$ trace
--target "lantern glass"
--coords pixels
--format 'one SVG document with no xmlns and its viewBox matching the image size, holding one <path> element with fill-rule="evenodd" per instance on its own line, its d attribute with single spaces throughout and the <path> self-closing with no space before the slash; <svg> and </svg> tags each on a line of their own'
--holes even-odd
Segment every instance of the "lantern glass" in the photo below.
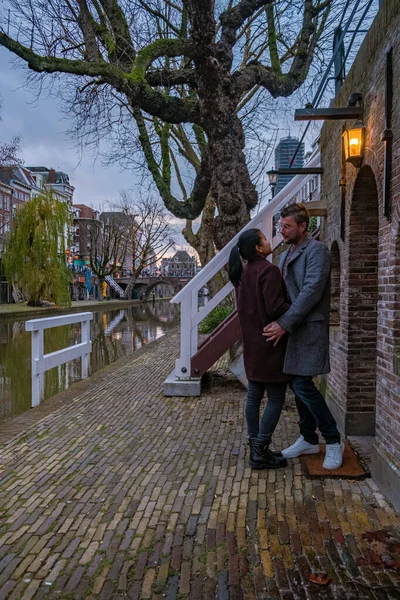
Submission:
<svg viewBox="0 0 400 600">
<path fill-rule="evenodd" d="M 271 186 L 275 186 L 277 183 L 278 170 L 272 169 L 267 172 L 267 173 L 269 180 L 269 182 Z"/>
<path fill-rule="evenodd" d="M 364 150 L 365 128 L 362 122 L 360 121 L 355 124 L 354 128 L 346 129 L 343 134 L 343 142 L 346 162 L 349 162 L 357 167 L 361 166 Z"/>
</svg>

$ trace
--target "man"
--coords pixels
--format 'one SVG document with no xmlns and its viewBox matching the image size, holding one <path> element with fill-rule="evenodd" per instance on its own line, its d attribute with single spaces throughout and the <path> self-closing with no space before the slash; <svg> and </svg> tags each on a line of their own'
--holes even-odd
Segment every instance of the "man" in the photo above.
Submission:
<svg viewBox="0 0 400 600">
<path fill-rule="evenodd" d="M 285 458 L 292 458 L 305 454 L 319 453 L 319 438 L 316 432 L 317 426 L 326 442 L 326 455 L 323 465 L 324 469 L 336 469 L 342 465 L 344 445 L 341 440 L 335 421 L 323 397 L 314 384 L 313 376 L 330 372 L 329 352 L 330 271 L 331 267 L 330 252 L 325 245 L 311 238 L 307 232 L 309 221 L 309 216 L 305 206 L 301 204 L 292 204 L 281 211 L 279 225 L 283 240 L 291 246 L 282 256 L 280 265 L 292 306 L 277 320 L 264 328 L 264 335 L 276 345 L 285 333 L 289 333 L 284 369 L 285 373 L 293 375 L 291 386 L 294 392 L 300 420 L 300 437 L 293 445 L 281 452 Z"/>
</svg>

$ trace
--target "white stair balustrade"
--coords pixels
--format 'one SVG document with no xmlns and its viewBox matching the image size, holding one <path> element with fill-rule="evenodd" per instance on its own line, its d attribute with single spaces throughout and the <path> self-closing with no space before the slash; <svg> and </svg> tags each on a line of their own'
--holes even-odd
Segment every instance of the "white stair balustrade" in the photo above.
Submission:
<svg viewBox="0 0 400 600">
<path fill-rule="evenodd" d="M 44 396 L 44 373 L 48 370 L 75 359 L 82 357 L 82 379 L 87 378 L 89 373 L 90 355 L 92 348 L 92 344 L 90 340 L 90 322 L 93 318 L 93 313 L 89 312 L 30 320 L 26 322 L 25 329 L 32 332 L 32 356 L 31 360 L 32 370 L 32 407 L 39 405 Z M 44 330 L 55 327 L 74 324 L 81 323 L 81 342 L 70 347 L 64 348 L 48 354 L 44 354 Z"/>
<path fill-rule="evenodd" d="M 110 335 L 115 327 L 122 321 L 125 315 L 125 311 L 121 310 L 117 316 L 111 321 L 104 331 L 104 335 Z"/>
<path fill-rule="evenodd" d="M 121 298 L 124 297 L 124 291 L 114 279 L 114 278 L 110 276 L 106 276 L 105 279 L 106 282 L 118 293 Z"/>
<path fill-rule="evenodd" d="M 198 324 L 233 291 L 233 285 L 229 282 L 204 306 L 199 309 L 198 304 L 199 293 L 216 274 L 227 265 L 230 253 L 242 232 L 251 228 L 259 228 L 272 243 L 273 250 L 281 243 L 282 239 L 279 233 L 274 232 L 274 216 L 279 214 L 280 210 L 289 203 L 310 202 L 318 202 L 320 198 L 320 175 L 297 175 L 267 204 L 263 207 L 241 231 L 170 301 L 180 305 L 180 356 L 176 361 L 175 368 L 164 383 L 164 395 L 169 396 L 200 396 L 201 388 L 200 378 L 191 378 L 191 359 L 196 354 L 198 347 Z M 310 160 L 306 167 L 320 167 L 320 154 L 316 153 Z"/>
</svg>

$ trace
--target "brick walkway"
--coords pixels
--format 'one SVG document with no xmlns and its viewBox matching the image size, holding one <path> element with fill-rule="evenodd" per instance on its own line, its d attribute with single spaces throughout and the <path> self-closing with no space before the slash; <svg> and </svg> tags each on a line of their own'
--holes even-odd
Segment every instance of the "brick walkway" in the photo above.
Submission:
<svg viewBox="0 0 400 600">
<path fill-rule="evenodd" d="M 221 599 L 329 599 L 400 598 L 399 569 L 382 567 L 396 544 L 387 532 L 398 532 L 398 519 L 372 481 L 310 480 L 303 478 L 298 460 L 278 472 L 253 472 L 246 466 L 243 415 L 244 392 L 237 382 L 216 377 L 200 399 L 163 398 L 162 382 L 172 366 L 178 347 L 178 336 L 175 332 L 136 356 L 91 379 L 85 387 L 74 387 L 69 393 L 77 397 L 41 419 L 1 447 L 2 478 L 0 490 L 0 599 L 60 598 L 67 599 Z M 296 438 L 295 413 L 290 408 L 284 413 L 274 441 L 277 448 Z M 334 579 L 326 589 L 309 583 L 310 571 L 327 571 Z M 387 531 L 365 539 L 363 532 Z"/>
</svg>

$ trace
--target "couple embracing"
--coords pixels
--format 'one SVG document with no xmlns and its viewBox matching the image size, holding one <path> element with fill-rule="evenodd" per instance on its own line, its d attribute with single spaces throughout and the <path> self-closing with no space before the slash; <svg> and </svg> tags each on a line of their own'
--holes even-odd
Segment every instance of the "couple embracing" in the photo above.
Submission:
<svg viewBox="0 0 400 600">
<path fill-rule="evenodd" d="M 319 452 L 318 428 L 326 443 L 326 453 L 323 465 L 325 469 L 336 469 L 342 465 L 344 447 L 334 419 L 323 397 L 314 384 L 312 377 L 329 372 L 329 327 L 331 258 L 328 248 L 308 235 L 309 214 L 303 204 L 293 204 L 283 209 L 280 214 L 279 226 L 284 242 L 291 245 L 281 258 L 280 269 L 265 259 L 272 251 L 269 241 L 259 229 L 250 229 L 241 234 L 237 244 L 231 252 L 229 263 L 229 276 L 236 289 L 237 307 L 242 334 L 244 364 L 248 383 L 248 393 L 246 405 L 246 417 L 250 447 L 250 467 L 260 469 L 285 467 L 288 459 Z M 291 446 L 279 452 L 272 452 L 269 448 L 272 436 L 278 422 L 284 402 L 287 386 L 293 390 L 299 416 L 300 436 Z M 266 389 L 268 400 L 260 420 L 260 407 Z"/>
</svg>

